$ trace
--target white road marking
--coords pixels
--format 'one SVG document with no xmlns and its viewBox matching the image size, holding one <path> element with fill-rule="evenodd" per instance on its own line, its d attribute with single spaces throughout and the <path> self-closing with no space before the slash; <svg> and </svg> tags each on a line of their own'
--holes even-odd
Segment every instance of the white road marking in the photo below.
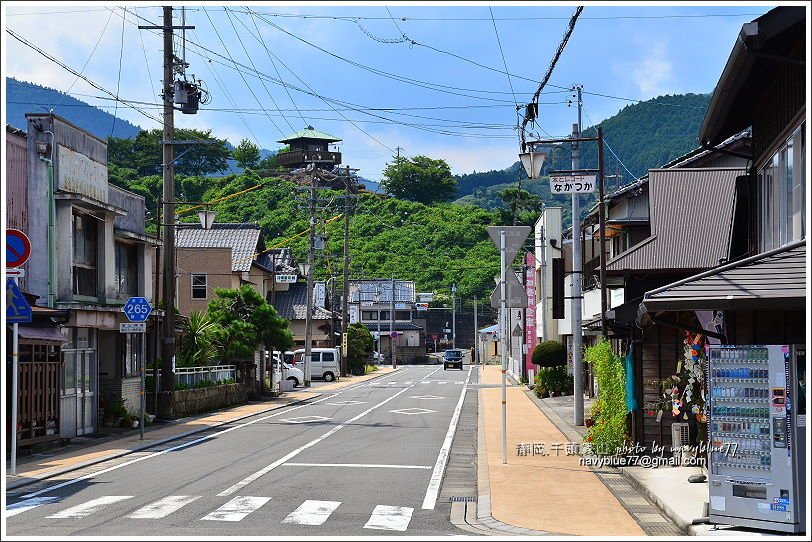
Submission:
<svg viewBox="0 0 812 542">
<path fill-rule="evenodd" d="M 406 385 L 410 385 L 414 383 L 412 381 L 408 381 L 403 383 Z"/>
<path fill-rule="evenodd" d="M 421 384 L 429 384 L 432 382 L 430 381 L 421 381 Z"/>
<path fill-rule="evenodd" d="M 112 504 L 133 498 L 132 496 L 104 496 L 64 510 L 55 514 L 46 517 L 50 519 L 60 519 L 69 518 L 73 519 L 86 517 Z"/>
<path fill-rule="evenodd" d="M 10 517 L 38 507 L 42 505 L 51 503 L 59 500 L 59 497 L 38 497 L 29 499 L 6 506 L 6 517 Z"/>
<path fill-rule="evenodd" d="M 413 508 L 392 506 L 378 505 L 375 508 L 371 516 L 363 528 L 372 529 L 402 531 L 406 530 L 410 521 L 413 512 Z"/>
<path fill-rule="evenodd" d="M 364 404 L 367 402 L 363 401 L 349 400 L 344 400 L 346 401 L 331 402 L 325 404 L 336 406 L 346 406 L 360 404 Z"/>
<path fill-rule="evenodd" d="M 322 525 L 342 502 L 330 501 L 307 500 L 293 512 L 288 515 L 281 523 L 309 525 Z"/>
<path fill-rule="evenodd" d="M 376 464 L 337 464 L 315 463 L 300 463 L 290 462 L 283 465 L 284 466 L 317 467 L 344 467 L 367 468 L 382 468 L 405 469 L 432 469 L 432 466 L 406 465 Z"/>
<path fill-rule="evenodd" d="M 460 384 L 464 384 L 466 382 L 464 381 L 455 381 L 455 384 L 460 385 Z"/>
<path fill-rule="evenodd" d="M 328 420 L 331 418 L 320 416 L 312 415 L 308 416 L 293 418 L 279 420 L 286 423 L 292 423 L 296 424 L 303 423 L 319 422 L 320 421 Z"/>
<path fill-rule="evenodd" d="M 412 396 L 409 398 L 416 399 L 425 399 L 429 400 L 440 399 L 444 399 L 445 397 L 430 395 L 425 395 L 421 396 Z"/>
<path fill-rule="evenodd" d="M 389 402 L 410 389 L 410 387 L 402 389 L 393 395 L 343 423 L 334 427 L 326 433 L 302 446 L 293 450 L 286 455 L 240 481 L 216 495 L 220 496 L 227 496 L 232 494 L 293 458 L 305 450 L 319 443 L 323 440 L 329 437 L 343 428 Z"/>
<path fill-rule="evenodd" d="M 200 519 L 203 520 L 238 522 L 271 500 L 269 497 L 253 497 L 247 496 L 245 497 L 236 497 L 231 500 L 216 510 Z"/>
<path fill-rule="evenodd" d="M 174 451 L 182 449 L 219 436 L 234 430 L 242 428 L 274 417 L 286 414 L 292 411 L 325 401 L 333 398 L 340 394 L 336 393 L 304 404 L 285 409 L 281 411 L 214 433 L 163 450 L 149 455 L 144 456 L 95 472 L 84 475 L 79 477 L 26 495 L 21 498 L 26 499 L 35 497 L 97 476 L 152 458 Z"/>
<path fill-rule="evenodd" d="M 162 518 L 178 510 L 184 506 L 200 498 L 200 496 L 190 496 L 174 495 L 158 500 L 135 511 L 126 517 L 138 519 L 155 519 Z"/>
<path fill-rule="evenodd" d="M 436 381 L 437 384 L 445 384 L 448 382 L 444 381 Z"/>
<path fill-rule="evenodd" d="M 427 490 L 421 509 L 434 509 L 440 488 L 440 484 L 443 476 L 453 438 L 460 415 L 472 368 L 469 367 L 468 373 L 450 423 L 449 428 L 442 446 L 439 453 Z"/>
<path fill-rule="evenodd" d="M 438 411 L 421 408 L 409 408 L 405 409 L 392 410 L 388 412 L 407 415 L 424 414 L 431 413 L 435 413 Z"/>
</svg>

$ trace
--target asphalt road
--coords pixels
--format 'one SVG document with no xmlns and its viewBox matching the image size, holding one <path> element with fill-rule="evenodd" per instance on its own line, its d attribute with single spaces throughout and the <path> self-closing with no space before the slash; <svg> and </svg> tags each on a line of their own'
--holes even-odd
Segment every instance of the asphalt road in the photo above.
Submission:
<svg viewBox="0 0 812 542">
<path fill-rule="evenodd" d="M 393 374 L 323 395 L 307 404 L 276 410 L 224 426 L 212 434 L 103 470 L 87 479 L 69 480 L 32 493 L 10 497 L 6 506 L 7 534 L 37 536 L 374 536 L 436 536 L 465 534 L 449 523 L 448 509 L 437 500 L 469 369 L 444 371 L 441 366 L 403 366 Z"/>
</svg>

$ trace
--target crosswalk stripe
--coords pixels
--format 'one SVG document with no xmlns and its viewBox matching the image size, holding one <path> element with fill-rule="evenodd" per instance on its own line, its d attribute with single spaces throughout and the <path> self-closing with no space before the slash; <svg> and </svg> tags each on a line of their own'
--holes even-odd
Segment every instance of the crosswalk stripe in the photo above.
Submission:
<svg viewBox="0 0 812 542">
<path fill-rule="evenodd" d="M 324 523 L 335 509 L 341 504 L 341 502 L 331 501 L 307 500 L 284 519 L 282 523 L 310 525 L 320 525 Z"/>
<path fill-rule="evenodd" d="M 370 518 L 364 526 L 364 528 L 371 529 L 402 531 L 406 530 L 410 521 L 413 512 L 413 508 L 392 506 L 378 505 L 375 508 Z"/>
<path fill-rule="evenodd" d="M 112 504 L 133 498 L 131 496 L 104 496 L 64 510 L 55 514 L 46 517 L 50 519 L 83 518 L 88 516 Z"/>
<path fill-rule="evenodd" d="M 200 519 L 204 520 L 225 521 L 238 522 L 271 500 L 269 497 L 253 497 L 247 496 L 245 497 L 236 497 L 231 500 L 213 512 Z"/>
<path fill-rule="evenodd" d="M 154 502 L 139 509 L 126 517 L 138 519 L 155 519 L 162 518 L 178 510 L 184 506 L 200 498 L 200 496 L 188 496 L 177 495 L 164 498 Z"/>
<path fill-rule="evenodd" d="M 49 503 L 60 500 L 56 497 L 36 497 L 12 504 L 6 507 L 6 517 L 10 517 Z"/>
</svg>

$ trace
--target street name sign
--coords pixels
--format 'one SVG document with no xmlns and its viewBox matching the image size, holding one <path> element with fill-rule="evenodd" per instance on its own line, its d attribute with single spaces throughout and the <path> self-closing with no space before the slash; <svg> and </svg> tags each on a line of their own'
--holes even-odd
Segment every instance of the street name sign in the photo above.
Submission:
<svg viewBox="0 0 812 542">
<path fill-rule="evenodd" d="M 296 283 L 299 277 L 295 274 L 278 274 L 274 277 L 276 282 L 281 284 L 292 283 Z"/>
<path fill-rule="evenodd" d="M 127 301 L 123 308 L 123 311 L 127 317 L 131 322 L 145 322 L 153 309 L 145 297 L 130 297 Z"/>
<path fill-rule="evenodd" d="M 501 238 L 500 231 L 505 230 L 505 252 L 506 264 L 510 265 L 527 237 L 531 230 L 531 226 L 489 226 L 487 230 L 498 251 L 500 248 Z"/>
<path fill-rule="evenodd" d="M 31 253 L 31 244 L 27 235 L 20 230 L 9 228 L 6 232 L 6 267 L 11 268 L 21 267 L 28 259 Z"/>
<path fill-rule="evenodd" d="M 32 321 L 32 309 L 12 277 L 7 277 L 6 302 L 6 319 L 7 323 L 28 323 Z"/>
<path fill-rule="evenodd" d="M 146 333 L 146 322 L 123 322 L 119 324 L 120 326 L 120 333 Z"/>
<path fill-rule="evenodd" d="M 570 175 L 566 176 L 550 176 L 550 189 L 552 194 L 569 194 L 592 193 L 595 191 L 596 183 L 596 176 L 592 175 Z"/>
</svg>

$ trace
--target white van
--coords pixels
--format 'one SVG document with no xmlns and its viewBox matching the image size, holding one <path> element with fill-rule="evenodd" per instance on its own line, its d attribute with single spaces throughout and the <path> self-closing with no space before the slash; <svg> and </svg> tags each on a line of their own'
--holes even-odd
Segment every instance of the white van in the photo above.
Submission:
<svg viewBox="0 0 812 542">
<path fill-rule="evenodd" d="M 311 348 L 311 361 L 310 368 L 311 378 L 322 378 L 328 382 L 333 381 L 340 373 L 340 364 L 341 356 L 339 348 Z M 305 349 L 298 349 L 294 351 L 294 357 L 291 363 L 304 371 L 304 359 Z"/>
</svg>

